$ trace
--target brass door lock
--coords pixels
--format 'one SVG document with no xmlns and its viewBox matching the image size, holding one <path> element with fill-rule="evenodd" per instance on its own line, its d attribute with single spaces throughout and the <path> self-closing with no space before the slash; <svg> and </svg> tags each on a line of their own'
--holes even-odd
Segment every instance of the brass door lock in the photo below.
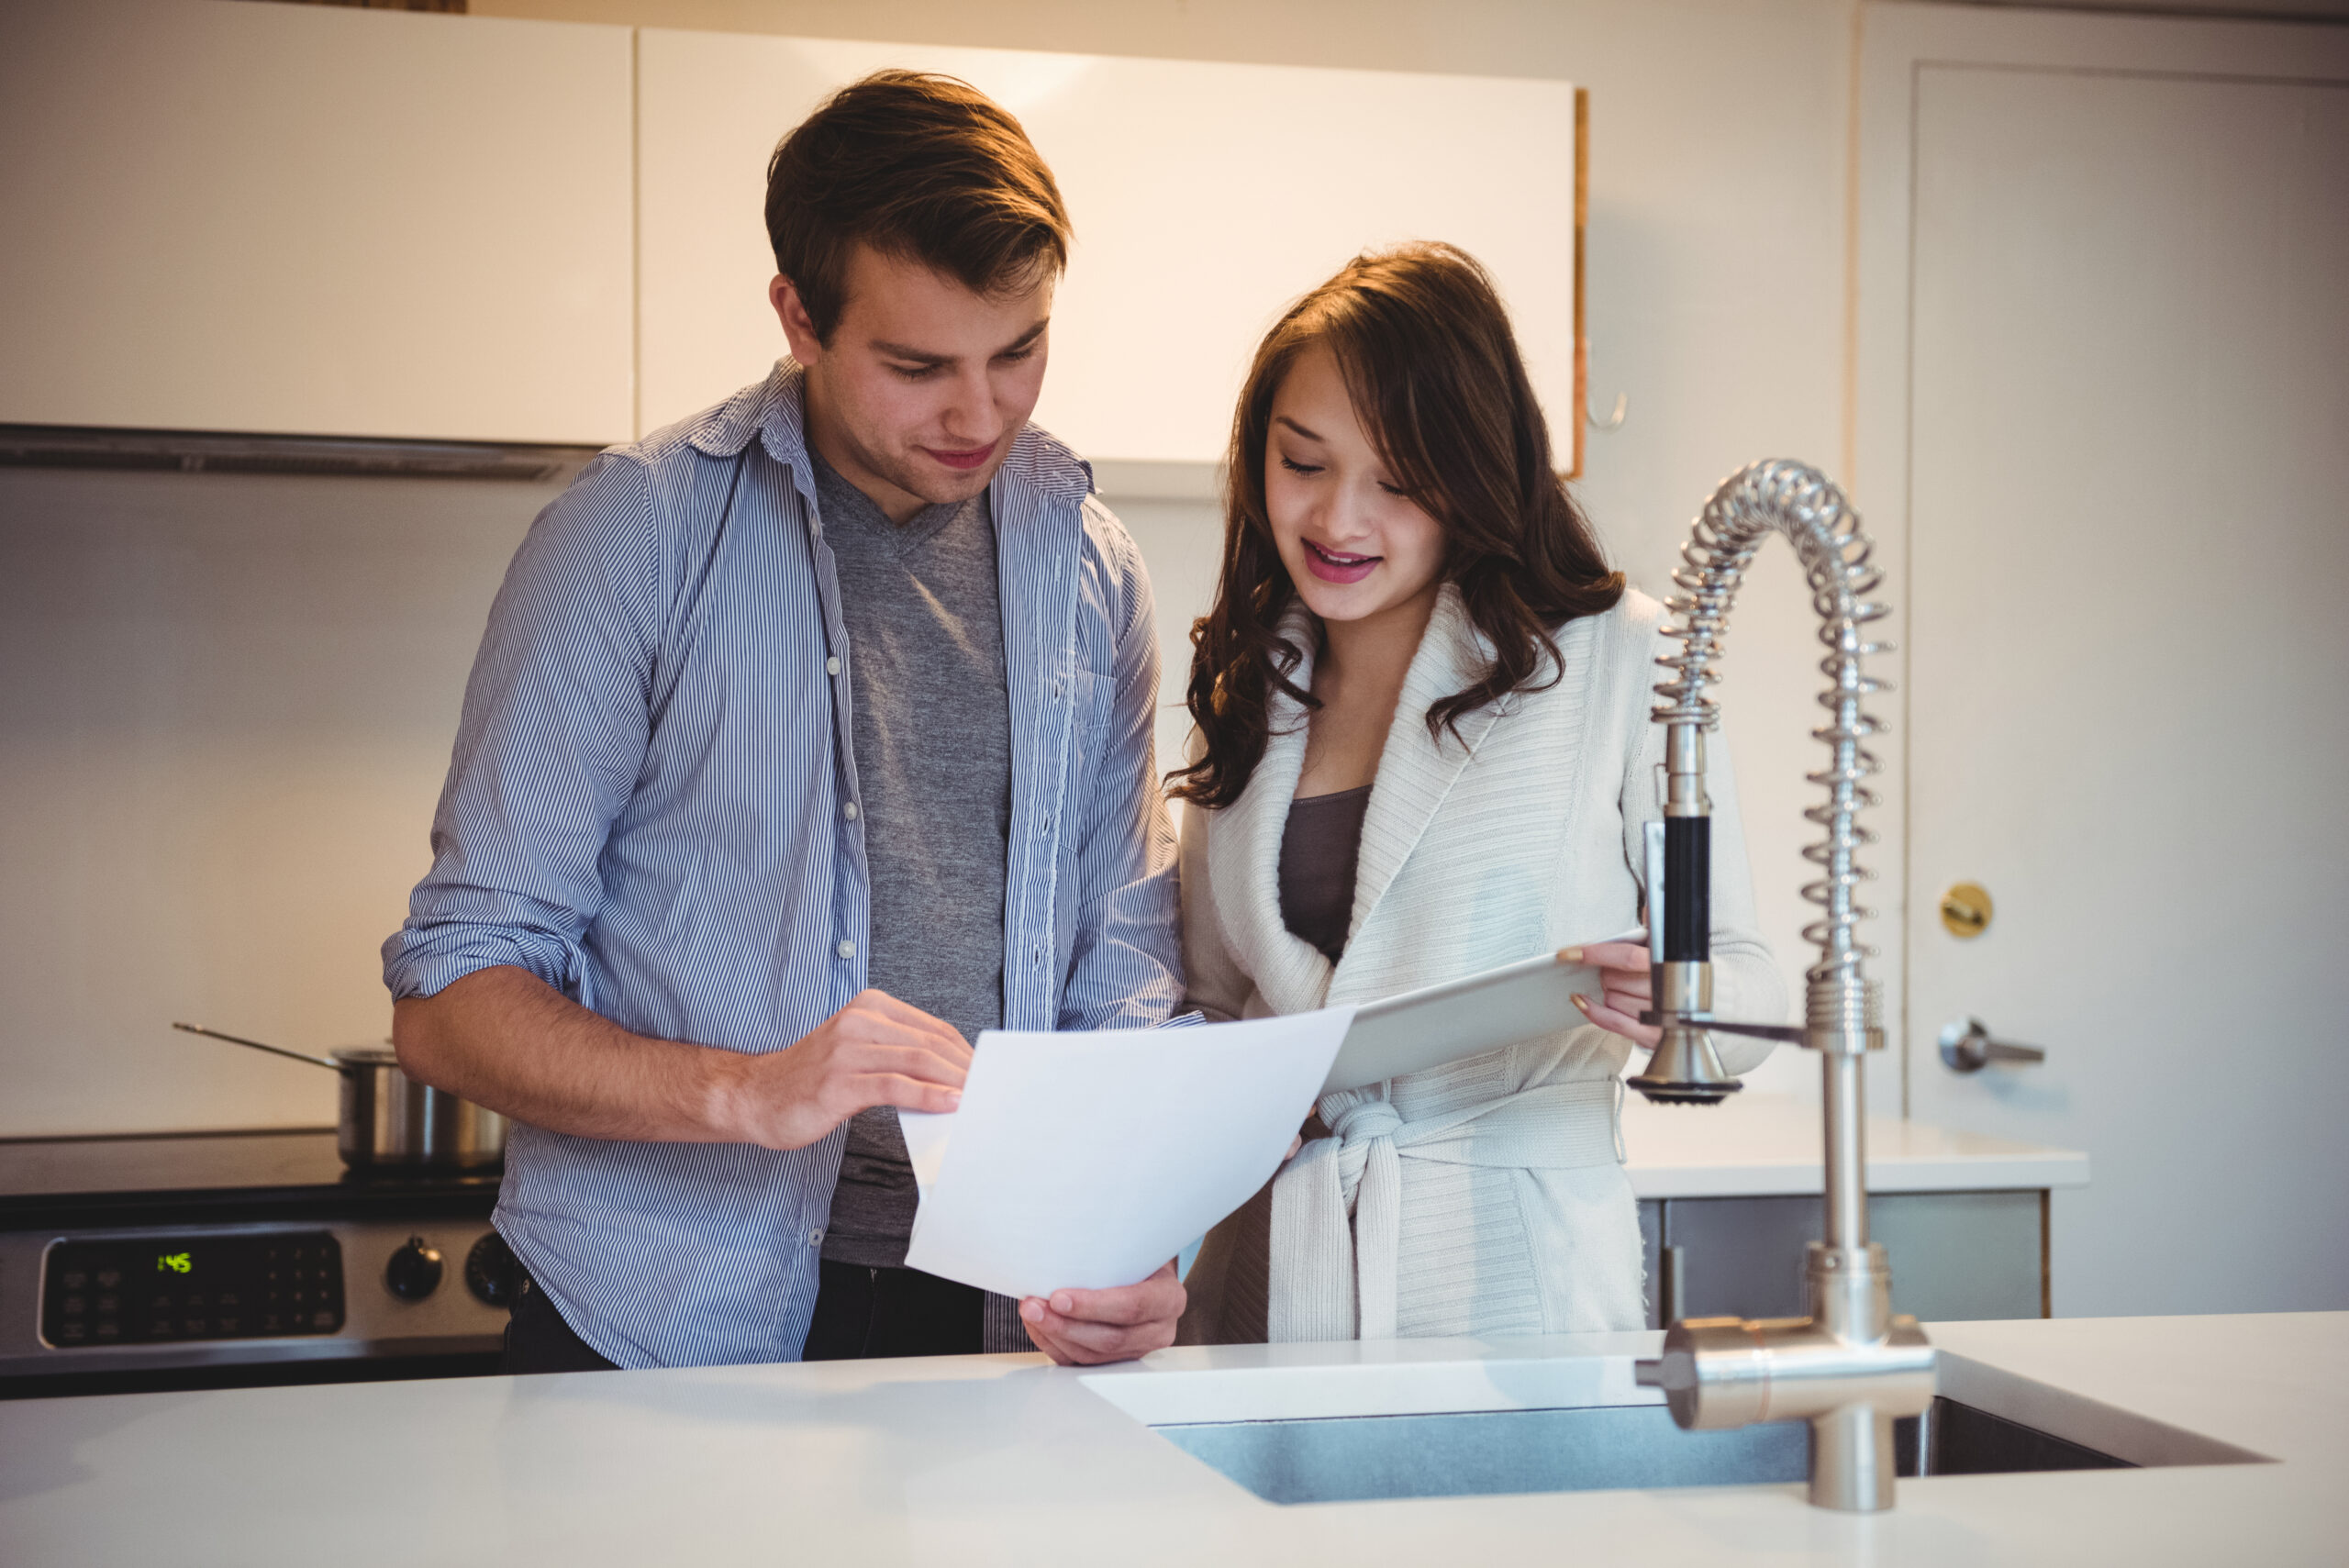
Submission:
<svg viewBox="0 0 2349 1568">
<path fill-rule="evenodd" d="M 1942 923 L 1950 933 L 1963 940 L 1970 940 L 1982 934 L 1990 923 L 1994 911 L 1992 900 L 1986 888 L 1973 883 L 1959 883 L 1947 889 L 1942 896 L 1939 908 Z"/>
</svg>

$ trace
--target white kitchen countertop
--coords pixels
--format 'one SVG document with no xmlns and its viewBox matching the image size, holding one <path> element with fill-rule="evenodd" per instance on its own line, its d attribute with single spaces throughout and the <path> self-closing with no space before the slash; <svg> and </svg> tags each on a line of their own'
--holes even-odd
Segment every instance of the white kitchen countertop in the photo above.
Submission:
<svg viewBox="0 0 2349 1568">
<path fill-rule="evenodd" d="M 1628 1173 L 1639 1198 L 1661 1198 L 1819 1194 L 1823 1190 L 1821 1112 L 1818 1106 L 1784 1095 L 1738 1094 L 1718 1106 L 1657 1106 L 1627 1092 L 1621 1113 Z M 2034 1146 L 1881 1116 L 1870 1116 L 1865 1128 L 1869 1190 L 1876 1193 L 2058 1188 L 2085 1185 L 2089 1177 L 2087 1153 Z"/>
<path fill-rule="evenodd" d="M 1653 1401 L 1629 1381 L 1629 1356 L 1654 1353 L 1658 1334 L 1174 1351 L 1105 1374 L 1051 1368 L 1036 1357 L 990 1357 L 307 1387 L 0 1403 L 0 1561 L 11 1564 L 413 1564 L 937 1563 L 1414 1564 L 1461 1562 L 1980 1563 L 2334 1563 L 2349 1528 L 2349 1313 L 2258 1317 L 1999 1322 L 1932 1326 L 1953 1396 L 2044 1413 L 2043 1423 L 2125 1456 L 2159 1457 L 2165 1424 L 2280 1462 L 1905 1480 L 1894 1512 L 1860 1518 L 1810 1508 L 1798 1485 L 1280 1506 L 1264 1502 L 1187 1456 L 1118 1407 L 1154 1420 Z"/>
</svg>

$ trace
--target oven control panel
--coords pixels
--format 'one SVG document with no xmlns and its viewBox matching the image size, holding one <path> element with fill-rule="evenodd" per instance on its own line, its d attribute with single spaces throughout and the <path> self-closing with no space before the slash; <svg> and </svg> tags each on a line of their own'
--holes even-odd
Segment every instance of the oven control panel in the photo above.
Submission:
<svg viewBox="0 0 2349 1568">
<path fill-rule="evenodd" d="M 0 1381 L 72 1371 L 121 1371 L 419 1356 L 494 1354 L 501 1342 L 519 1268 L 483 1215 L 333 1218 L 306 1222 L 238 1222 L 36 1231 L 0 1229 Z"/>
<path fill-rule="evenodd" d="M 307 1230 L 210 1236 L 181 1234 L 60 1241 L 48 1251 L 39 1334 L 44 1342 L 57 1348 L 335 1334 L 345 1323 L 345 1297 L 341 1246 L 329 1231 Z"/>
</svg>

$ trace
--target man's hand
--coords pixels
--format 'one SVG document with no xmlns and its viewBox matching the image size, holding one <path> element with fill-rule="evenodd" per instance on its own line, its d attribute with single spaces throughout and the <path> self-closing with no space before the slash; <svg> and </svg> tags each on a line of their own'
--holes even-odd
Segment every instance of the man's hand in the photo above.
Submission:
<svg viewBox="0 0 2349 1568">
<path fill-rule="evenodd" d="M 923 1113 L 956 1110 L 972 1057 L 971 1048 L 952 1026 L 879 991 L 867 990 L 786 1051 L 743 1059 L 743 1078 L 733 1094 L 732 1118 L 742 1129 L 742 1140 L 775 1149 L 796 1149 L 814 1143 L 860 1110 L 884 1105 Z"/>
<path fill-rule="evenodd" d="M 1661 1028 L 1639 1022 L 1637 1014 L 1653 1006 L 1650 950 L 1642 943 L 1609 942 L 1566 950 L 1560 955 L 1569 962 L 1584 962 L 1600 971 L 1604 995 L 1595 998 L 1576 995 L 1575 1001 L 1590 1021 L 1609 1031 L 1626 1037 L 1643 1048 L 1652 1049 L 1661 1041 Z"/>
<path fill-rule="evenodd" d="M 1059 1365 L 1087 1365 L 1130 1360 L 1172 1344 L 1187 1297 L 1172 1259 L 1148 1278 L 1131 1286 L 1100 1290 L 1062 1289 L 1048 1297 L 1027 1297 L 1019 1303 L 1020 1315 L 1030 1339 Z"/>
</svg>

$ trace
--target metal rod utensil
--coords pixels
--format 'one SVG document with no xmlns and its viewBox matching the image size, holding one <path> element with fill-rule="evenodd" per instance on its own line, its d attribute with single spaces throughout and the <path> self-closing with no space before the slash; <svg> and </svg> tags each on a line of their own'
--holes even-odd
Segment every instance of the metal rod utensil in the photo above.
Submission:
<svg viewBox="0 0 2349 1568">
<path fill-rule="evenodd" d="M 175 1029 L 253 1049 L 293 1060 L 323 1067 L 340 1073 L 344 1069 L 342 1064 L 327 1058 L 316 1056 L 236 1036 L 198 1025 L 174 1021 L 172 1026 Z"/>
</svg>

